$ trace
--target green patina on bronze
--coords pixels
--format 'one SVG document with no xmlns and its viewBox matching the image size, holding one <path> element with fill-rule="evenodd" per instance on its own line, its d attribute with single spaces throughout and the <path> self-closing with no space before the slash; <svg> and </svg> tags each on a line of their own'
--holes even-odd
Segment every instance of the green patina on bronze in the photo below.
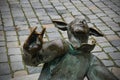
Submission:
<svg viewBox="0 0 120 80">
<path fill-rule="evenodd" d="M 31 32 L 31 34 L 28 38 L 24 44 L 23 49 L 24 50 L 23 59 L 24 61 L 27 65 L 36 66 L 41 63 L 44 63 L 44 65 L 38 80 L 83 80 L 85 76 L 90 80 L 118 80 L 104 65 L 97 57 L 91 54 L 91 51 L 94 49 L 96 42 L 97 41 L 93 40 L 92 44 L 88 44 L 88 39 L 90 35 L 93 35 L 99 37 L 99 36 L 103 36 L 103 34 L 97 30 L 92 28 L 89 28 L 85 20 L 81 20 L 77 18 L 77 19 L 74 20 L 69 24 L 63 22 L 57 21 L 52 21 L 54 22 L 56 27 L 64 31 L 67 31 L 68 35 L 69 42 L 66 41 L 61 39 L 51 41 L 47 42 L 41 42 L 43 41 L 42 38 L 39 38 L 39 36 L 44 36 L 42 35 L 44 34 L 44 30 L 41 32 L 43 33 L 38 36 L 36 36 L 36 39 L 33 39 L 32 35 L 36 35 L 38 34 L 35 30 Z M 31 51 L 35 48 L 31 49 L 29 48 L 33 48 L 29 46 L 32 45 L 32 41 L 33 42 L 37 45 L 38 45 L 37 49 L 35 51 Z M 38 37 L 39 39 L 37 43 L 37 39 Z M 40 46 L 41 44 L 39 43 L 42 43 L 42 46 Z"/>
</svg>

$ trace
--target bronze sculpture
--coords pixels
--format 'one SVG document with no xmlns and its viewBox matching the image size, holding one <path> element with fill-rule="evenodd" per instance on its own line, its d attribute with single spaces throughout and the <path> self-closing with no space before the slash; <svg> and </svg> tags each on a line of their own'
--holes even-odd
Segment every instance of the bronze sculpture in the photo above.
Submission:
<svg viewBox="0 0 120 80">
<path fill-rule="evenodd" d="M 41 63 L 45 63 L 44 65 L 41 73 L 38 80 L 83 80 L 86 75 L 89 80 L 118 80 L 103 64 L 98 58 L 90 53 L 94 48 L 95 46 L 95 42 L 94 40 L 92 44 L 88 44 L 88 39 L 89 35 L 102 36 L 103 36 L 101 33 L 92 28 L 89 28 L 85 20 L 81 21 L 80 19 L 76 19 L 69 24 L 63 22 L 57 21 L 53 21 L 56 27 L 64 31 L 66 31 L 67 29 L 68 37 L 70 42 L 68 42 L 64 40 L 61 39 L 43 43 L 43 41 L 42 39 L 45 29 L 40 33 L 36 32 L 35 30 L 36 28 L 32 30 L 31 34 L 26 41 L 23 47 L 24 53 L 23 58 L 24 62 L 28 65 L 36 66 Z M 31 50 L 35 48 L 36 49 L 33 53 Z M 34 43 L 35 43 L 34 46 L 30 47 Z M 42 43 L 42 47 L 41 45 Z M 40 37 L 42 38 L 39 38 Z"/>
</svg>

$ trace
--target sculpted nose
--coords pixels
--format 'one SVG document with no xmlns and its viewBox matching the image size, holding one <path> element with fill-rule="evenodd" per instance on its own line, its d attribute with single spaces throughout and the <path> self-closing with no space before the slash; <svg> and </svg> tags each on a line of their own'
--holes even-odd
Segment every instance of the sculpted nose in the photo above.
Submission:
<svg viewBox="0 0 120 80">
<path fill-rule="evenodd" d="M 74 31 L 76 33 L 84 33 L 84 32 L 83 28 L 79 27 L 80 28 L 75 28 Z"/>
</svg>

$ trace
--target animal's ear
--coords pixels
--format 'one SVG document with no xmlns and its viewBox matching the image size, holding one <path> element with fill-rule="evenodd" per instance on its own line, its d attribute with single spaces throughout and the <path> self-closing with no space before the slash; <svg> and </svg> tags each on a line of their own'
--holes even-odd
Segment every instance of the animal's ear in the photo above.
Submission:
<svg viewBox="0 0 120 80">
<path fill-rule="evenodd" d="M 56 27 L 59 29 L 63 31 L 66 31 L 67 30 L 67 26 L 68 24 L 62 21 L 51 21 L 55 24 L 55 28 Z"/>
<path fill-rule="evenodd" d="M 104 36 L 101 32 L 96 29 L 92 28 L 89 28 L 89 35 L 93 35 L 98 37 L 103 36 Z"/>
</svg>

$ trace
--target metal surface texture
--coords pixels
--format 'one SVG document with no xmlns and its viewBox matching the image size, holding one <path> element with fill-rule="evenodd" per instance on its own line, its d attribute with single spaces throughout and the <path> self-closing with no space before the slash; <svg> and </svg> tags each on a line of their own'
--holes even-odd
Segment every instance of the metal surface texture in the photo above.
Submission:
<svg viewBox="0 0 120 80">
<path fill-rule="evenodd" d="M 96 42 L 94 39 L 91 44 L 88 44 L 88 40 L 90 35 L 93 35 L 99 37 L 103 37 L 103 34 L 97 30 L 92 28 L 89 28 L 86 21 L 77 18 L 68 24 L 64 22 L 58 21 L 53 21 L 53 22 L 57 28 L 67 32 L 69 40 L 69 42 L 62 39 L 55 40 L 47 42 L 43 42 L 42 38 L 41 38 L 37 40 L 37 38 L 39 38 L 39 36 L 43 36 L 45 30 L 43 28 L 42 35 L 40 34 L 34 39 L 35 38 L 30 36 L 32 35 L 36 35 L 39 33 L 35 31 L 35 29 L 32 30 L 30 35 L 24 44 L 25 46 L 23 46 L 24 52 L 24 53 L 23 57 L 24 61 L 27 65 L 36 66 L 41 63 L 45 63 L 42 70 L 41 75 L 40 75 L 38 80 L 83 80 L 86 75 L 89 80 L 118 80 L 103 64 L 97 57 L 90 53 L 94 49 Z M 30 51 L 32 50 L 30 46 L 31 45 L 33 45 L 33 43 L 37 45 L 37 49 L 34 51 Z M 34 47 L 35 46 L 31 47 L 34 48 Z M 26 45 L 27 43 L 28 45 Z M 27 48 L 25 47 L 27 46 Z M 38 45 L 39 44 L 41 45 Z"/>
</svg>

